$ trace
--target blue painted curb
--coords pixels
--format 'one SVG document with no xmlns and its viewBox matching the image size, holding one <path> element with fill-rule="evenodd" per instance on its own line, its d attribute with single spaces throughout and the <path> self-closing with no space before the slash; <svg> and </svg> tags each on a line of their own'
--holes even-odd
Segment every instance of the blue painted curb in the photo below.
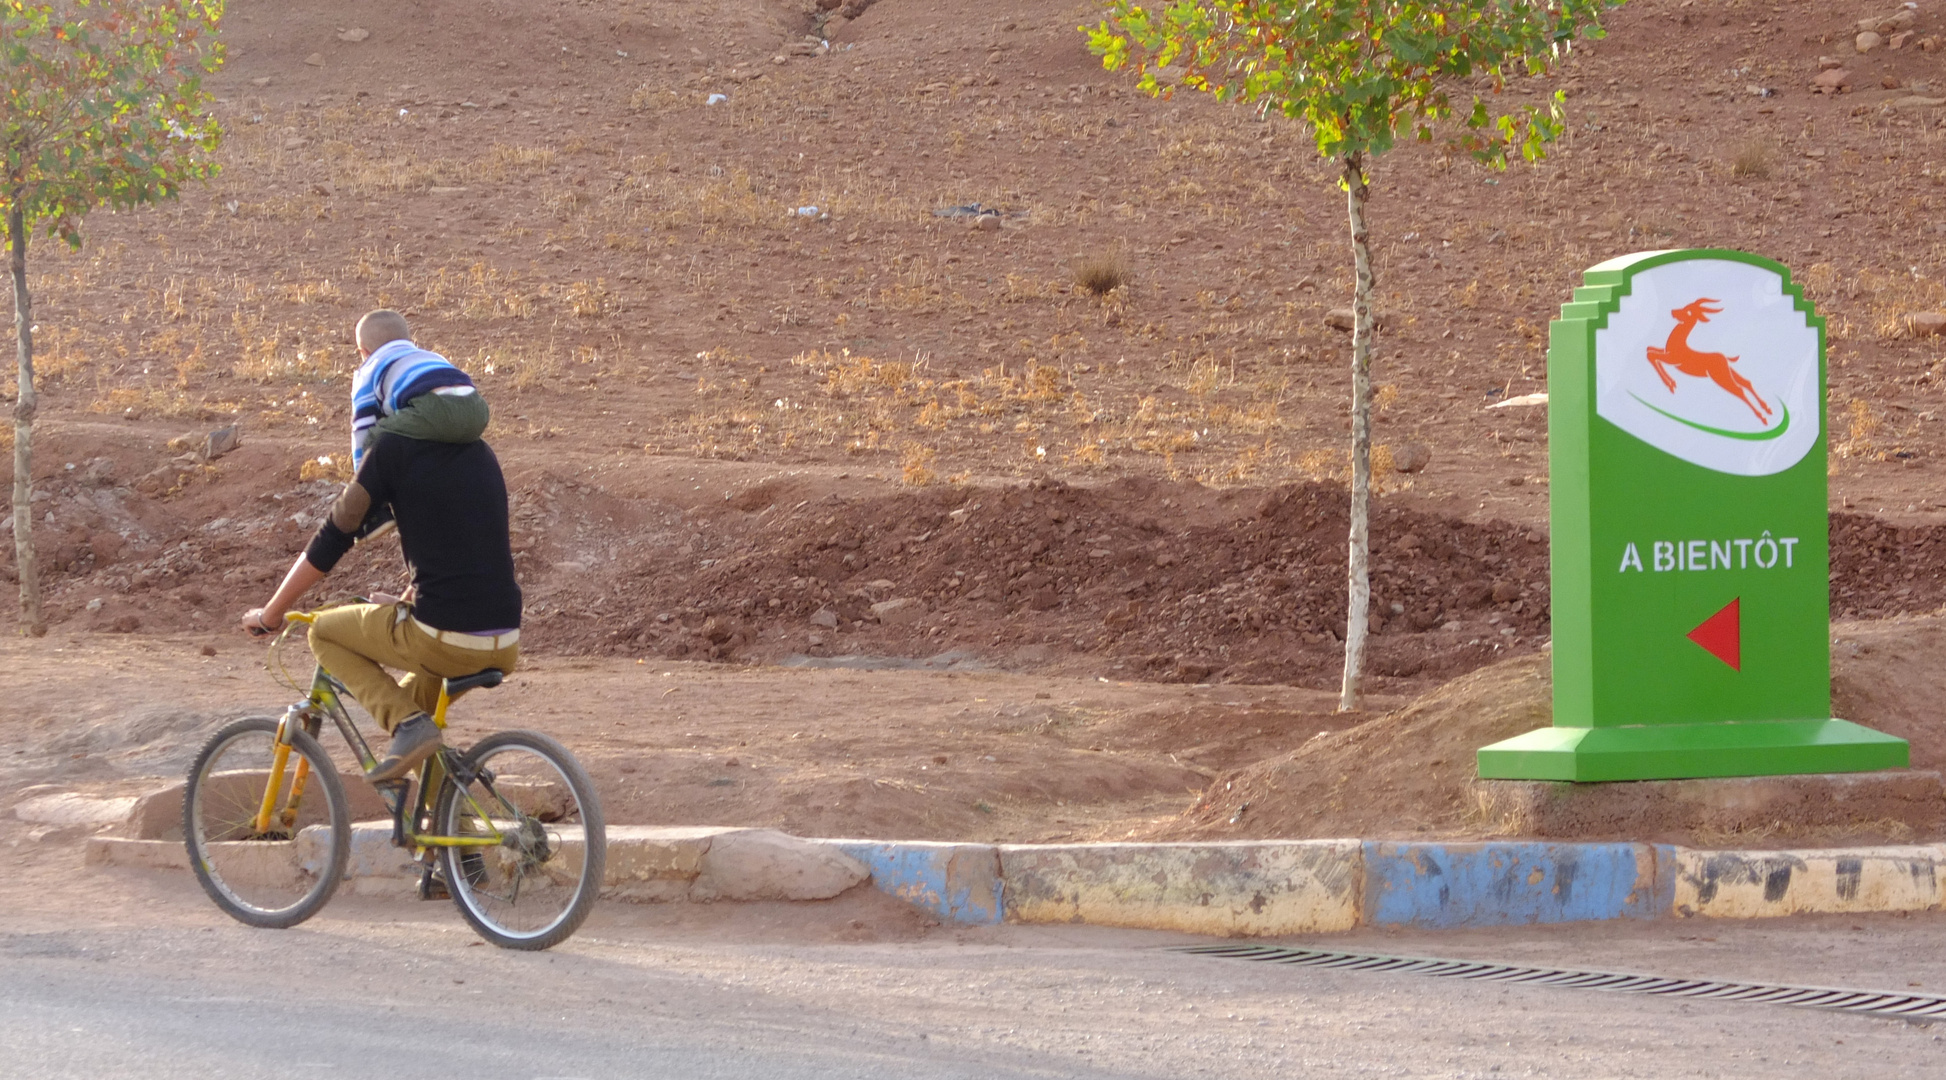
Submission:
<svg viewBox="0 0 1946 1080">
<path fill-rule="evenodd" d="M 1233 936 L 1328 932 L 1360 925 L 1448 929 L 1627 919 L 1756 918 L 1815 912 L 1946 911 L 1946 845 L 1788 851 L 1703 851 L 1658 844 L 1513 841 L 1454 843 L 1362 841 L 1248 842 L 1193 844 L 1004 845 L 824 840 L 869 867 L 872 886 L 921 907 L 944 922 L 988 926 L 1006 922 L 1116 925 Z M 1287 848 L 1305 855 L 1301 869 L 1288 858 L 1263 859 Z M 1232 895 L 1256 898 L 1223 918 Z M 1299 879 L 1337 887 L 1298 888 Z"/>
<path fill-rule="evenodd" d="M 990 845 L 922 842 L 886 842 L 863 840 L 832 840 L 827 842 L 869 867 L 872 886 L 926 910 L 944 922 L 972 925 L 998 925 L 1004 921 L 1004 897 L 998 849 Z"/>
<path fill-rule="evenodd" d="M 1658 853 L 1654 845 L 1615 843 L 1494 842 L 1455 844 L 1366 842 L 1362 847 L 1365 866 L 1364 922 L 1370 925 L 1451 928 L 1622 919 L 1652 919 L 1668 911 L 1673 882 L 1665 889 L 1658 879 Z"/>
</svg>

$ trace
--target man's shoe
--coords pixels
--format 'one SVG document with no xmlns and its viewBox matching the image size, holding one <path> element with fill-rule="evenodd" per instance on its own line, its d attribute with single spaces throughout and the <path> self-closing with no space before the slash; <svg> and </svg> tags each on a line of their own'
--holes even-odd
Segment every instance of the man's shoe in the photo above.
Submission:
<svg viewBox="0 0 1946 1080">
<path fill-rule="evenodd" d="M 441 744 L 441 732 L 428 714 L 418 713 L 397 725 L 387 752 L 366 774 L 368 780 L 375 783 L 401 779 L 438 750 Z"/>
</svg>

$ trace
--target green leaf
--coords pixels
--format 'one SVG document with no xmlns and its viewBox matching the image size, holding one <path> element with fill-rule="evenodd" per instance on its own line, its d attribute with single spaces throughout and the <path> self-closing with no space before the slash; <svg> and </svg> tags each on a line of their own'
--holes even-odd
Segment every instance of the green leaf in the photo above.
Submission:
<svg viewBox="0 0 1946 1080">
<path fill-rule="evenodd" d="M 75 246 L 80 242 L 79 221 L 98 206 L 126 208 L 175 197 L 184 182 L 208 178 L 217 171 L 211 155 L 220 143 L 221 129 L 207 111 L 209 101 L 200 77 L 221 67 L 222 51 L 214 36 L 224 10 L 223 0 L 64 0 L 60 4 L 0 0 L 0 154 L 0 214 L 19 209 L 28 222 Z"/>
<path fill-rule="evenodd" d="M 1318 153 L 1332 159 L 1355 153 L 1382 154 L 1406 134 L 1422 140 L 1454 113 L 1446 85 L 1488 74 L 1498 90 L 1510 72 L 1547 75 L 1572 41 L 1603 37 L 1599 18 L 1622 0 L 1225 0 L 1182 0 L 1158 5 L 1116 0 L 1101 23 L 1087 30 L 1090 48 L 1110 71 L 1136 68 L 1142 91 L 1164 97 L 1180 86 L 1283 115 L 1309 125 Z M 1561 130 L 1559 123 L 1539 121 L 1531 106 L 1497 115 L 1478 97 L 1450 142 L 1485 162 L 1502 162 L 1512 150 L 1536 161 Z M 1548 111 L 1559 116 L 1558 98 Z"/>
</svg>

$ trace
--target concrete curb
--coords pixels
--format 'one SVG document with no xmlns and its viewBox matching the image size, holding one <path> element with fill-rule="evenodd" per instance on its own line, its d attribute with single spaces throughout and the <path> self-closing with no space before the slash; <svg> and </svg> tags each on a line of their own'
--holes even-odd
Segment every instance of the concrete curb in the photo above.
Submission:
<svg viewBox="0 0 1946 1080">
<path fill-rule="evenodd" d="M 1361 925 L 1457 928 L 1621 919 L 1762 918 L 1801 914 L 1924 911 L 1946 909 L 1946 845 L 1764 851 L 1710 851 L 1651 844 L 1530 842 L 1431 843 L 1340 840 L 1133 844 L 1003 845 L 799 838 L 764 829 L 611 827 L 604 895 L 635 901 L 824 900 L 865 882 L 955 925 L 1084 924 L 1168 930 L 1233 937 L 1345 931 Z M 359 893 L 403 892 L 415 876 L 404 853 L 389 846 L 389 825 L 364 823 L 354 827 L 350 878 Z M 93 837 L 85 855 L 90 864 L 186 870 L 181 842 Z"/>
<path fill-rule="evenodd" d="M 608 829 L 608 853 L 602 892 L 606 897 L 641 902 L 740 900 L 827 900 L 865 881 L 872 875 L 867 865 L 827 842 L 802 839 L 773 830 L 741 828 L 660 828 L 617 826 Z M 358 895 L 385 895 L 416 889 L 419 871 L 408 851 L 392 846 L 390 822 L 360 822 L 352 824 L 345 887 Z M 180 840 L 130 839 L 98 836 L 88 839 L 84 857 L 88 864 L 188 870 L 187 850 Z M 312 867 L 320 861 L 306 829 L 298 835 L 289 853 L 262 860 L 265 873 L 278 873 L 297 862 Z M 563 848 L 570 865 L 579 866 L 581 843 L 578 826 L 565 837 Z"/>
<path fill-rule="evenodd" d="M 1837 913 L 1939 910 L 1943 905 L 1942 868 L 1946 866 L 1946 845 L 1757 852 L 1672 850 L 1671 913 L 1678 917 L 1753 918 L 1808 913 Z"/>
<path fill-rule="evenodd" d="M 1363 915 L 1364 924 L 1446 928 L 1654 917 L 1668 908 L 1657 846 L 1619 843 L 1490 842 L 1457 844 L 1367 842 L 1362 847 L 1365 889 Z"/>
<path fill-rule="evenodd" d="M 991 845 L 926 842 L 890 842 L 844 839 L 820 841 L 836 848 L 865 866 L 873 887 L 927 910 L 943 922 L 971 925 L 995 925 L 1004 921 L 1002 874 L 999 849 Z"/>
<path fill-rule="evenodd" d="M 1223 936 L 1260 936 L 1349 930 L 1359 922 L 1361 857 L 1357 840 L 1175 844 L 1008 845 L 999 849 L 1007 920 L 1018 923 L 1078 923 L 1173 930 Z"/>
</svg>

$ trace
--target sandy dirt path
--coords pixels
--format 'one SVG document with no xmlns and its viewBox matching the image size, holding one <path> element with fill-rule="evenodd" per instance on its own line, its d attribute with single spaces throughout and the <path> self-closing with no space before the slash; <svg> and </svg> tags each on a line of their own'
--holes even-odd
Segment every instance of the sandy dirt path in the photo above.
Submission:
<svg viewBox="0 0 1946 1080">
<path fill-rule="evenodd" d="M 541 656 L 498 690 L 473 695 L 455 710 L 454 739 L 463 744 L 502 727 L 535 727 L 562 738 L 590 766 L 613 823 L 772 826 L 800 834 L 1001 841 L 1115 838 L 1183 810 L 1222 769 L 1284 751 L 1363 716 L 1332 715 L 1330 694 L 1283 687 L 1162 685 L 973 671 L 800 669 Z M 229 717 L 276 713 L 296 695 L 277 686 L 263 666 L 264 645 L 233 638 L 85 636 L 0 641 L 0 805 L 67 789 L 98 795 L 134 794 L 178 778 L 203 739 Z M 308 678 L 307 650 L 286 645 L 291 670 Z"/>
</svg>

